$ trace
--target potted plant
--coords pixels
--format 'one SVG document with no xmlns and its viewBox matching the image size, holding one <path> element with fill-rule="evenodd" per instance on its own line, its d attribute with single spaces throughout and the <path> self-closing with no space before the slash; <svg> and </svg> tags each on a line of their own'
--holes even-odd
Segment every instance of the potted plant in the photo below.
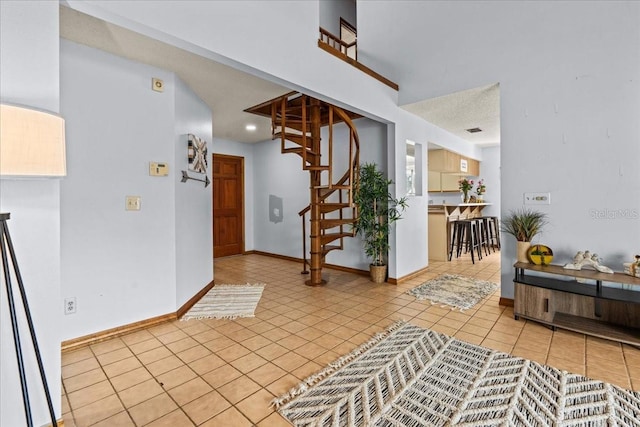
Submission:
<svg viewBox="0 0 640 427">
<path fill-rule="evenodd" d="M 517 260 L 520 262 L 528 262 L 527 252 L 531 244 L 533 237 L 540 233 L 543 227 L 548 223 L 546 214 L 544 213 L 525 208 L 510 211 L 508 215 L 502 219 L 502 231 L 512 235 L 516 238 L 518 246 L 517 251 Z"/>
<path fill-rule="evenodd" d="M 476 200 L 477 200 L 478 204 L 483 202 L 483 195 L 486 191 L 486 186 L 483 179 L 480 179 L 477 184 L 476 192 L 477 196 Z"/>
<path fill-rule="evenodd" d="M 357 219 L 353 226 L 356 233 L 361 235 L 366 255 L 371 259 L 370 270 L 372 281 L 379 283 L 384 282 L 386 277 L 386 255 L 389 248 L 389 236 L 392 224 L 401 218 L 402 213 L 408 205 L 405 197 L 398 199 L 392 198 L 388 188 L 393 182 L 385 177 L 382 171 L 378 170 L 375 163 L 365 163 L 359 167 L 359 180 L 354 192 L 354 201 L 357 211 Z"/>
</svg>

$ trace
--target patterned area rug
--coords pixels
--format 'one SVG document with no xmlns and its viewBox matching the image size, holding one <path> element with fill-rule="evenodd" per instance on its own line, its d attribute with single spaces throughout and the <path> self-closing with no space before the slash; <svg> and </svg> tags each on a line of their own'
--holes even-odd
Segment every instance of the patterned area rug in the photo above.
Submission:
<svg viewBox="0 0 640 427">
<path fill-rule="evenodd" d="M 432 304 L 438 304 L 446 305 L 462 310 L 471 308 L 484 298 L 489 295 L 495 292 L 497 288 L 497 284 L 472 278 L 455 275 L 443 274 L 434 279 L 428 281 L 408 291 L 407 293 L 413 295 L 419 300 L 430 300 Z"/>
<path fill-rule="evenodd" d="M 448 425 L 487 426 L 640 426 L 640 394 L 610 384 L 573 374 L 500 352 L 464 342 L 433 331 L 402 322 L 398 322 L 350 354 L 338 360 L 273 402 L 283 416 L 296 426 L 443 426 Z"/>
<path fill-rule="evenodd" d="M 261 284 L 231 285 L 216 285 L 195 304 L 181 319 L 182 320 L 209 318 L 226 319 L 232 319 L 244 317 L 254 317 L 254 311 L 260 299 L 265 285 Z"/>
</svg>

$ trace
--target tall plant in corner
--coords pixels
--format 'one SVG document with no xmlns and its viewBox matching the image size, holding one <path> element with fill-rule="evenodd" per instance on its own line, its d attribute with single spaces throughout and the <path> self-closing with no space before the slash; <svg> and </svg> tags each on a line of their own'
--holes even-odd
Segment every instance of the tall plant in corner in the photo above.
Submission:
<svg viewBox="0 0 640 427">
<path fill-rule="evenodd" d="M 373 282 L 383 282 L 386 275 L 386 267 L 385 258 L 390 246 L 389 241 L 389 236 L 392 224 L 401 218 L 403 212 L 408 207 L 406 197 L 395 199 L 389 192 L 389 185 L 393 184 L 392 180 L 386 178 L 382 171 L 378 169 L 376 163 L 365 163 L 359 167 L 359 180 L 354 192 L 354 200 L 357 210 L 357 219 L 353 226 L 356 233 L 361 235 L 365 252 L 371 261 L 371 273 Z M 378 270 L 377 277 L 373 270 Z"/>
</svg>

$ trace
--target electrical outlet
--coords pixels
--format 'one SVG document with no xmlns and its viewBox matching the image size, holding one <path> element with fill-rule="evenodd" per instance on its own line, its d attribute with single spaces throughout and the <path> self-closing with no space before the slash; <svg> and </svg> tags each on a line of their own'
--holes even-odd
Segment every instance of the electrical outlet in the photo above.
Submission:
<svg viewBox="0 0 640 427">
<path fill-rule="evenodd" d="M 76 302 L 76 298 L 75 297 L 71 297 L 69 298 L 65 298 L 64 301 L 64 311 L 65 315 L 74 314 L 76 313 L 76 309 L 77 307 Z"/>
</svg>

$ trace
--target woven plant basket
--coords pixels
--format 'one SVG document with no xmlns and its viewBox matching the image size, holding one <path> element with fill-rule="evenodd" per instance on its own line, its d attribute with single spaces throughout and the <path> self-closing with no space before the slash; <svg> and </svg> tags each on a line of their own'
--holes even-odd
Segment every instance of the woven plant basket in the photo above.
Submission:
<svg viewBox="0 0 640 427">
<path fill-rule="evenodd" d="M 386 276 L 386 271 L 387 267 L 386 265 L 378 266 L 370 264 L 370 271 L 371 281 L 375 283 L 381 283 L 385 282 Z"/>
</svg>

